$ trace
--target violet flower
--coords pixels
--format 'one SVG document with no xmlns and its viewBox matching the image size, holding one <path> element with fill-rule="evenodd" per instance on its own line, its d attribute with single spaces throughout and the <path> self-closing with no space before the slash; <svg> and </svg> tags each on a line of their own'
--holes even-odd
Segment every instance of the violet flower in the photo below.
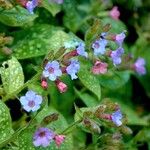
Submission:
<svg viewBox="0 0 150 150">
<path fill-rule="evenodd" d="M 58 77 L 62 75 L 62 71 L 61 71 L 59 63 L 56 61 L 49 62 L 51 61 L 49 61 L 46 65 L 43 72 L 43 77 L 46 77 L 44 78 L 48 77 L 50 79 L 48 80 L 55 81 L 57 78 Z"/>
<path fill-rule="evenodd" d="M 35 147 L 39 147 L 40 146 L 45 147 L 49 146 L 50 142 L 54 139 L 55 135 L 55 133 L 51 130 L 50 129 L 41 127 L 41 128 L 38 129 L 35 133 L 33 137 L 33 143 Z"/>
<path fill-rule="evenodd" d="M 20 99 L 21 105 L 22 103 L 23 109 L 24 109 L 28 112 L 33 111 L 33 112 L 38 110 L 39 109 L 42 102 L 42 96 L 38 95 L 33 91 L 29 90 L 31 91 L 29 91 L 24 95 L 26 96 L 21 96 Z"/>
</svg>

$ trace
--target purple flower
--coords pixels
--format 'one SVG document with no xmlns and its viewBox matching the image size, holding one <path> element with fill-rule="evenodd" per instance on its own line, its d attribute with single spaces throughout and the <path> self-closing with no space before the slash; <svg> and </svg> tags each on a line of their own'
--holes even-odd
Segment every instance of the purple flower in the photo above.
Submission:
<svg viewBox="0 0 150 150">
<path fill-rule="evenodd" d="M 49 80 L 54 81 L 58 78 L 57 77 L 61 76 L 62 75 L 62 71 L 61 70 L 58 62 L 56 61 L 51 61 L 53 62 L 48 62 L 45 67 L 43 72 L 43 76 L 46 77 L 50 78 L 49 79 Z"/>
<path fill-rule="evenodd" d="M 121 62 L 121 57 L 124 52 L 124 49 L 121 47 L 120 47 L 116 50 L 111 52 L 111 55 L 110 55 L 113 61 L 113 63 L 115 66 L 120 64 Z"/>
<path fill-rule="evenodd" d="M 122 114 L 120 110 L 115 111 L 117 112 L 112 113 L 111 118 L 114 123 L 115 124 L 117 125 L 115 126 L 121 126 L 122 124 L 121 118 L 122 119 L 123 118 Z"/>
<path fill-rule="evenodd" d="M 117 44 L 121 47 L 124 40 L 126 36 L 124 32 L 121 33 L 116 35 L 115 40 Z"/>
<path fill-rule="evenodd" d="M 145 60 L 142 58 L 138 58 L 134 64 L 134 68 L 136 72 L 140 75 L 142 75 L 146 74 L 145 64 Z"/>
<path fill-rule="evenodd" d="M 28 91 L 25 95 L 25 96 L 20 97 L 20 101 L 24 109 L 28 112 L 33 111 L 33 112 L 38 110 L 40 107 L 41 102 L 42 104 L 42 96 L 38 95 L 33 91 L 29 90 L 31 91 Z"/>
<path fill-rule="evenodd" d="M 33 10 L 38 6 L 38 0 L 31 0 L 33 1 L 29 1 L 26 3 L 26 7 L 29 12 L 29 13 L 33 14 Z"/>
<path fill-rule="evenodd" d="M 55 136 L 55 133 L 51 130 L 50 129 L 41 127 L 41 128 L 38 129 L 35 133 L 33 137 L 33 143 L 35 147 L 41 146 L 45 147 L 49 146 L 50 142 L 52 141 Z"/>
<path fill-rule="evenodd" d="M 80 42 L 76 49 L 78 54 L 79 55 L 80 55 L 87 58 L 88 57 L 88 53 L 86 52 L 85 51 L 85 44 L 82 42 Z"/>
<path fill-rule="evenodd" d="M 100 39 L 95 41 L 92 45 L 92 47 L 94 51 L 94 55 L 97 55 L 95 56 L 99 55 L 103 55 L 105 53 L 106 49 L 105 48 L 107 44 L 108 43 L 106 39 L 104 39 L 100 38 Z"/>
<path fill-rule="evenodd" d="M 80 62 L 79 64 L 78 60 L 71 60 L 70 65 L 66 68 L 66 72 L 70 75 L 72 80 L 75 79 L 77 79 L 78 78 L 76 74 L 79 70 L 80 68 Z"/>
</svg>

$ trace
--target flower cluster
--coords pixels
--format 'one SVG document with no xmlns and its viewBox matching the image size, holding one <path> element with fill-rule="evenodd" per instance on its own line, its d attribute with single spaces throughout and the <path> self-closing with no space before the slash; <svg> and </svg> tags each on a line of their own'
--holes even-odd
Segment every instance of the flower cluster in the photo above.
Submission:
<svg viewBox="0 0 150 150">
<path fill-rule="evenodd" d="M 39 147 L 40 146 L 44 147 L 48 147 L 52 141 L 55 141 L 56 144 L 58 148 L 59 148 L 62 143 L 64 142 L 65 138 L 65 136 L 63 135 L 58 135 L 53 132 L 53 131 L 48 128 L 40 127 L 42 128 L 37 129 L 37 130 L 34 134 L 33 139 L 33 143 L 35 147 Z"/>
<path fill-rule="evenodd" d="M 65 54 L 64 54 L 62 62 L 62 64 L 58 63 L 60 62 L 56 60 L 52 61 L 48 61 L 44 68 L 42 75 L 42 79 L 41 84 L 43 88 L 47 88 L 47 78 L 52 81 L 55 81 L 56 86 L 61 93 L 66 92 L 68 86 L 59 79 L 62 75 L 62 74 L 66 74 L 70 75 L 71 79 L 73 80 L 78 78 L 77 74 L 80 69 L 80 64 L 77 58 L 73 58 L 76 56 L 81 56 L 87 58 L 88 56 L 87 52 L 85 50 L 85 44 L 83 42 L 71 41 L 69 42 L 71 43 L 64 43 L 65 47 L 66 45 L 66 49 L 69 48 L 73 48 L 73 50 Z"/>
</svg>

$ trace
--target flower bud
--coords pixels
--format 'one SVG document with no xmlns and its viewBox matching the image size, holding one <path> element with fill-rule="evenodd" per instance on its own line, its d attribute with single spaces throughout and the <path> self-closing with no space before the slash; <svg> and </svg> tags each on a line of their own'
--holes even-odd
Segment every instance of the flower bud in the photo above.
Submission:
<svg viewBox="0 0 150 150">
<path fill-rule="evenodd" d="M 59 148 L 62 143 L 63 143 L 65 139 L 65 135 L 56 135 L 54 138 L 54 140 L 58 148 Z"/>
<path fill-rule="evenodd" d="M 41 85 L 43 89 L 47 89 L 48 88 L 48 84 L 46 78 L 42 78 Z"/>
<path fill-rule="evenodd" d="M 41 124 L 47 125 L 52 122 L 58 120 L 58 114 L 56 113 L 52 113 L 54 114 L 51 114 L 47 116 L 43 119 Z"/>
<path fill-rule="evenodd" d="M 66 92 L 68 88 L 67 85 L 58 79 L 55 81 L 55 83 L 57 87 L 60 92 L 61 93 L 62 93 Z"/>
<path fill-rule="evenodd" d="M 110 16 L 115 20 L 119 20 L 120 13 L 117 6 L 114 6 L 110 12 L 109 13 Z"/>
</svg>

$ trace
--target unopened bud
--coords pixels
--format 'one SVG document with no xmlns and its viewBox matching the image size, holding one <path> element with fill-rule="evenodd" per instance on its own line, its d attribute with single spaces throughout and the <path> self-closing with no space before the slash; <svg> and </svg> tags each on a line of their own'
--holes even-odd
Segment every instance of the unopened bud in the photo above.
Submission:
<svg viewBox="0 0 150 150">
<path fill-rule="evenodd" d="M 43 119 L 41 124 L 47 125 L 52 122 L 58 120 L 58 114 L 56 113 L 52 113 L 54 114 L 51 114 L 47 116 Z"/>
<path fill-rule="evenodd" d="M 125 126 L 121 126 L 120 131 L 125 134 L 128 135 L 132 134 L 133 133 L 131 129 L 129 127 Z"/>
<path fill-rule="evenodd" d="M 47 89 L 48 88 L 48 84 L 46 79 L 44 78 L 42 78 L 41 83 L 41 85 L 43 89 Z"/>
<path fill-rule="evenodd" d="M 66 92 L 68 88 L 67 85 L 58 79 L 55 81 L 55 83 L 57 87 L 60 92 L 61 93 L 62 93 Z"/>
<path fill-rule="evenodd" d="M 11 49 L 7 47 L 3 47 L 1 50 L 3 54 L 8 55 L 12 54 L 12 50 Z"/>
</svg>

